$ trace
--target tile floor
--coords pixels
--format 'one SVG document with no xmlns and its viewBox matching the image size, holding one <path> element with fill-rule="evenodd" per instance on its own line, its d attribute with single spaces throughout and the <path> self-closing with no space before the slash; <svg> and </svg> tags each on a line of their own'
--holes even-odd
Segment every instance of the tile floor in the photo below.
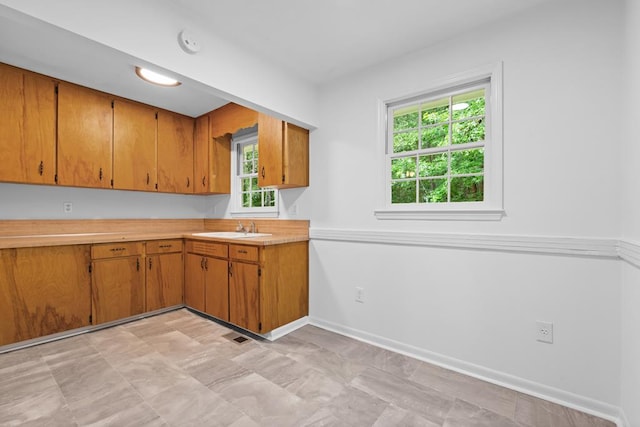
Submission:
<svg viewBox="0 0 640 427">
<path fill-rule="evenodd" d="M 250 340 L 240 344 L 227 337 L 232 330 L 182 309 L 119 326 L 0 355 L 0 425 L 59 426 L 426 426 L 477 426 L 614 427 L 613 423 L 453 372 L 311 326 L 306 326 L 274 342 Z"/>
</svg>

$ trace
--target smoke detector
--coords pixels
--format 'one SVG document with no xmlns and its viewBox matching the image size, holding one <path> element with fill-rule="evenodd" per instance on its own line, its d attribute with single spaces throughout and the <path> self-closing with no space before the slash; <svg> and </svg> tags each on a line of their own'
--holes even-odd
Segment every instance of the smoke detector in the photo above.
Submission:
<svg viewBox="0 0 640 427">
<path fill-rule="evenodd" d="M 192 34 L 186 30 L 182 30 L 178 35 L 178 41 L 180 46 L 186 53 L 191 54 L 195 54 L 199 52 L 201 48 L 200 44 Z"/>
</svg>

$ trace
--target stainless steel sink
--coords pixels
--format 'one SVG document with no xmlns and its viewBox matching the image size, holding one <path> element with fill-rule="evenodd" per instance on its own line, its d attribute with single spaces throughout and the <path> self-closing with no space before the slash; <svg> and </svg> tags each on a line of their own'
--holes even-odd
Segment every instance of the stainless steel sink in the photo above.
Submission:
<svg viewBox="0 0 640 427">
<path fill-rule="evenodd" d="M 233 232 L 228 232 L 210 232 L 192 233 L 193 236 L 206 237 L 216 238 L 233 239 L 239 239 L 261 237 L 269 236 L 273 235 L 269 233 Z"/>
</svg>

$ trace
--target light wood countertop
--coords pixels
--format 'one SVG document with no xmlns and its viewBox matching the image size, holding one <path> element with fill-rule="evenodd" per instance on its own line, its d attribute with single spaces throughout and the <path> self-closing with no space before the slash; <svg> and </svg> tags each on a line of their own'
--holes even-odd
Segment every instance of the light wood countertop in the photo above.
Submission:
<svg viewBox="0 0 640 427">
<path fill-rule="evenodd" d="M 207 241 L 216 241 L 243 245 L 264 246 L 297 242 L 309 240 L 308 231 L 309 222 L 302 220 L 242 220 L 243 223 L 255 222 L 258 231 L 272 234 L 269 236 L 235 239 L 195 236 L 191 234 L 215 231 L 234 231 L 238 221 L 222 219 L 176 220 L 100 220 L 58 221 L 16 220 L 0 221 L 0 249 L 30 247 L 74 245 L 171 239 L 189 239 Z"/>
</svg>

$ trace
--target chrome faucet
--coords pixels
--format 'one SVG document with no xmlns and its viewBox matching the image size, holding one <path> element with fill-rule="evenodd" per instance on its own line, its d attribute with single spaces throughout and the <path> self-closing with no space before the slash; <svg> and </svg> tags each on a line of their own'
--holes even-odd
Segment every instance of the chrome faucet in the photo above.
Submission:
<svg viewBox="0 0 640 427">
<path fill-rule="evenodd" d="M 236 231 L 239 232 L 245 232 L 246 234 L 246 231 L 244 227 L 240 221 L 236 221 L 238 222 L 237 228 L 236 226 Z"/>
<path fill-rule="evenodd" d="M 254 222 L 253 221 L 249 224 L 251 224 L 251 233 L 256 233 L 256 227 Z"/>
</svg>

